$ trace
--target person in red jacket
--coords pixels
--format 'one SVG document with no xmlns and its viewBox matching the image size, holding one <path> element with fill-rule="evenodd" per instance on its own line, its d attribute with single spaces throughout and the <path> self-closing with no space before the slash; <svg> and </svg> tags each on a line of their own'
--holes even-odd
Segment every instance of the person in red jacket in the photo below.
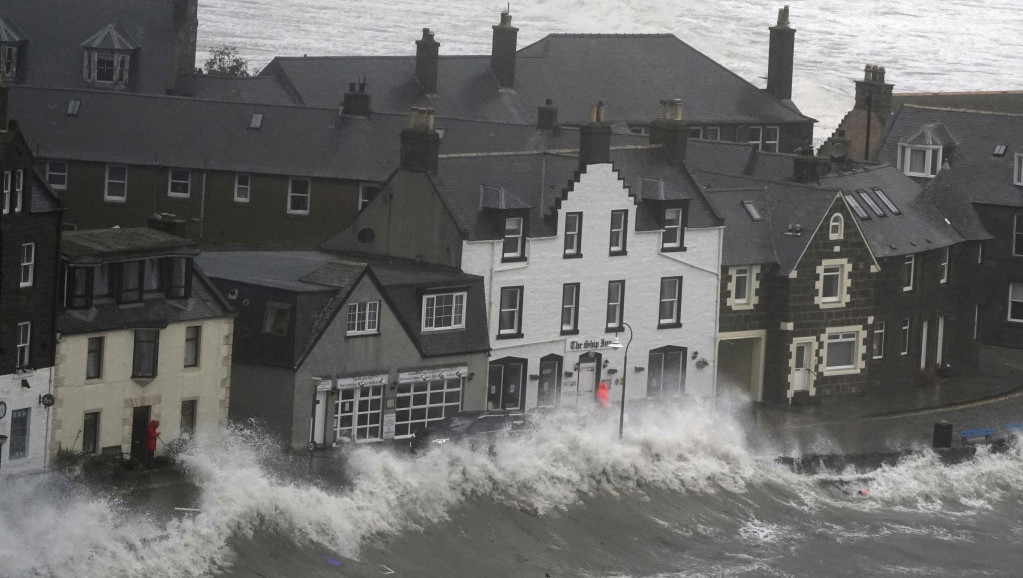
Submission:
<svg viewBox="0 0 1023 578">
<path fill-rule="evenodd" d="M 598 386 L 597 394 L 597 398 L 598 404 L 601 409 L 607 409 L 609 406 L 609 389 L 605 382 L 601 381 Z"/>
<path fill-rule="evenodd" d="M 146 435 L 145 458 L 145 463 L 147 466 L 152 464 L 153 459 L 157 445 L 157 440 L 159 436 L 158 427 L 159 429 L 160 422 L 156 420 L 152 420 L 147 429 Z"/>
</svg>

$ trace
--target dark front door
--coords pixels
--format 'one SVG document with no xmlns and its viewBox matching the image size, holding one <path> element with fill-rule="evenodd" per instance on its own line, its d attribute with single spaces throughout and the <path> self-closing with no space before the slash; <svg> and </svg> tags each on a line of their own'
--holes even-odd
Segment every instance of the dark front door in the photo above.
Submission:
<svg viewBox="0 0 1023 578">
<path fill-rule="evenodd" d="M 522 409 L 525 397 L 524 392 L 524 381 L 526 370 L 526 360 L 517 358 L 505 358 L 500 360 L 492 361 L 489 367 L 488 390 L 488 409 Z"/>
<path fill-rule="evenodd" d="M 550 355 L 541 359 L 539 381 L 537 395 L 537 408 L 554 407 L 558 404 L 561 394 L 561 356 Z"/>
<path fill-rule="evenodd" d="M 131 446 L 131 458 L 134 460 L 142 460 L 145 451 L 146 435 L 147 428 L 150 421 L 151 406 L 138 406 L 133 409 Z"/>
</svg>

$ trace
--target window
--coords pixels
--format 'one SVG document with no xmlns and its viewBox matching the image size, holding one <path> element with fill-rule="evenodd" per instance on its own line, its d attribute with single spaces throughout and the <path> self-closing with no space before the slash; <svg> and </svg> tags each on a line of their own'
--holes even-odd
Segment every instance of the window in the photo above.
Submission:
<svg viewBox="0 0 1023 578">
<path fill-rule="evenodd" d="M 856 199 L 856 198 L 851 195 L 847 194 L 843 196 L 850 207 L 861 220 L 866 220 L 870 218 L 866 211 L 863 208 Z"/>
<path fill-rule="evenodd" d="M 162 291 L 162 281 L 161 260 L 157 259 L 145 259 L 143 267 L 144 271 L 143 276 L 143 290 L 148 293 Z"/>
<path fill-rule="evenodd" d="M 733 302 L 737 304 L 749 304 L 749 285 L 750 269 L 746 267 L 739 267 L 734 270 L 733 279 L 734 285 Z"/>
<path fill-rule="evenodd" d="M 502 257 L 502 261 L 519 260 L 524 257 L 524 241 L 523 218 L 519 217 L 510 217 L 503 220 L 504 224 Z"/>
<path fill-rule="evenodd" d="M 825 369 L 829 370 L 838 369 L 850 369 L 856 367 L 857 351 L 857 346 L 859 335 L 857 332 L 828 333 L 826 348 L 827 348 Z"/>
<path fill-rule="evenodd" d="M 758 222 L 763 220 L 763 218 L 759 211 L 755 206 L 752 201 L 743 201 L 742 203 L 746 211 L 750 217 L 754 222 Z"/>
<path fill-rule="evenodd" d="M 11 171 L 5 171 L 3 177 L 3 214 L 10 214 L 11 203 L 12 175 Z"/>
<path fill-rule="evenodd" d="M 899 156 L 898 160 L 899 166 L 907 176 L 933 177 L 938 171 L 941 166 L 942 156 L 942 146 L 913 146 L 900 144 Z"/>
<path fill-rule="evenodd" d="M 187 298 L 190 294 L 191 267 L 190 259 L 185 257 L 172 257 L 170 260 L 170 269 L 169 282 L 167 294 L 169 298 Z"/>
<path fill-rule="evenodd" d="M 98 441 L 99 441 L 100 412 L 89 412 L 84 414 L 83 427 L 83 436 L 82 451 L 86 454 L 94 454 L 98 452 L 100 448 Z"/>
<path fill-rule="evenodd" d="M 92 279 L 91 285 L 92 287 L 92 296 L 95 298 L 110 296 L 110 287 L 111 265 L 104 264 L 94 268 L 89 268 L 89 272 Z"/>
<path fill-rule="evenodd" d="M 289 181 L 288 204 L 287 210 L 288 214 L 301 215 L 308 215 L 310 210 L 310 183 L 309 179 L 293 178 Z"/>
<path fill-rule="evenodd" d="M 681 313 L 682 277 L 665 277 L 661 279 L 658 324 L 659 327 L 677 327 L 681 325 L 680 317 Z"/>
<path fill-rule="evenodd" d="M 662 249 L 677 249 L 683 247 L 683 235 L 682 212 L 682 208 L 670 208 L 665 210 L 664 223 L 664 229 L 662 233 Z"/>
<path fill-rule="evenodd" d="M 911 334 L 910 324 L 911 322 L 910 318 L 904 318 L 902 324 L 901 330 L 902 334 L 902 345 L 900 353 L 902 355 L 908 355 L 910 350 Z"/>
<path fill-rule="evenodd" d="M 761 127 L 750 127 L 749 129 L 748 144 L 752 145 L 754 150 L 760 150 L 761 146 L 763 132 Z"/>
<path fill-rule="evenodd" d="M 914 279 L 915 259 L 915 255 L 908 255 L 905 257 L 902 277 L 903 287 L 903 291 L 906 292 L 913 290 Z"/>
<path fill-rule="evenodd" d="M 883 190 L 878 188 L 874 188 L 873 191 L 892 214 L 896 215 L 900 215 L 901 211 L 896 207 Z"/>
<path fill-rule="evenodd" d="M 57 190 L 66 190 L 68 182 L 68 163 L 65 161 L 57 161 L 51 160 L 46 162 L 46 178 L 51 187 Z"/>
<path fill-rule="evenodd" d="M 381 410 L 383 405 L 384 387 L 379 385 L 375 386 L 345 388 L 339 391 L 335 406 L 334 430 L 336 439 L 360 440 L 381 439 Z M 432 411 L 443 414 L 443 407 Z M 406 416 L 411 412 L 405 411 Z"/>
<path fill-rule="evenodd" d="M 862 190 L 857 192 L 857 193 L 860 198 L 871 210 L 877 217 L 885 217 L 886 215 L 880 208 L 871 196 L 865 191 Z"/>
<path fill-rule="evenodd" d="M 23 322 L 17 324 L 17 334 L 18 338 L 16 352 L 16 368 L 20 370 L 26 370 L 30 368 L 31 326 L 31 322 Z"/>
<path fill-rule="evenodd" d="M 703 139 L 703 127 L 689 127 L 688 138 L 693 139 Z"/>
<path fill-rule="evenodd" d="M 1004 157 L 1006 150 L 1006 145 L 996 145 L 992 153 L 993 156 L 998 157 Z"/>
<path fill-rule="evenodd" d="M 121 264 L 120 286 L 118 302 L 122 303 L 138 302 L 142 300 L 142 278 L 143 270 L 141 261 L 128 261 Z"/>
<path fill-rule="evenodd" d="M 837 213 L 831 217 L 829 228 L 829 240 L 835 240 L 842 239 L 844 235 L 844 220 L 841 214 Z"/>
<path fill-rule="evenodd" d="M 134 333 L 133 366 L 132 373 L 132 378 L 151 378 L 157 376 L 159 331 L 154 329 L 137 329 Z"/>
<path fill-rule="evenodd" d="M 821 280 L 821 302 L 824 303 L 841 301 L 841 294 L 842 282 L 844 274 L 844 266 L 840 265 L 827 265 L 822 267 Z"/>
<path fill-rule="evenodd" d="M 194 435 L 196 427 L 197 404 L 198 400 L 192 399 L 190 400 L 184 400 L 181 402 L 180 423 L 180 432 L 182 436 L 190 436 Z"/>
<path fill-rule="evenodd" d="M 521 409 L 525 398 L 524 392 L 527 363 L 525 359 L 517 358 L 504 358 L 490 362 L 488 372 L 488 384 L 487 409 Z"/>
<path fill-rule="evenodd" d="M 124 85 L 128 82 L 130 59 L 130 54 L 110 51 L 87 50 L 84 54 L 84 77 L 86 81 L 119 85 Z"/>
<path fill-rule="evenodd" d="M 111 202 L 125 202 L 127 197 L 127 166 L 109 165 L 106 168 L 106 180 L 104 196 L 104 201 Z"/>
<path fill-rule="evenodd" d="M 498 338 L 505 337 L 521 337 L 522 333 L 521 322 L 523 298 L 523 287 L 505 287 L 501 289 L 500 298 L 499 324 L 498 331 Z"/>
<path fill-rule="evenodd" d="M 648 375 L 647 398 L 670 397 L 677 397 L 684 391 L 686 352 L 686 348 L 667 346 L 650 351 L 648 358 Z"/>
<path fill-rule="evenodd" d="M 235 175 L 234 194 L 234 201 L 237 203 L 248 203 L 251 198 L 251 175 L 247 174 L 239 173 Z"/>
<path fill-rule="evenodd" d="M 460 411 L 464 378 L 435 379 L 400 385 L 395 397 L 395 438 L 404 438 L 428 426 L 433 425 L 447 417 Z M 379 411 L 379 391 L 369 388 L 373 405 L 378 408 L 374 411 Z M 360 391 L 360 405 L 364 393 Z M 346 390 L 342 390 L 341 395 L 345 395 Z"/>
<path fill-rule="evenodd" d="M 0 77 L 9 82 L 14 80 L 17 75 L 17 46 L 10 44 L 4 44 L 0 46 Z"/>
<path fill-rule="evenodd" d="M 764 141 L 761 150 L 767 152 L 779 152 L 779 138 L 780 132 L 779 127 L 774 127 L 770 126 L 764 128 Z"/>
<path fill-rule="evenodd" d="M 250 129 L 256 130 L 261 129 L 262 124 L 264 116 L 264 113 L 253 113 L 250 117 L 250 121 L 248 127 Z"/>
<path fill-rule="evenodd" d="M 18 169 L 15 173 L 14 207 L 14 212 L 22 212 L 23 199 L 24 170 Z"/>
<path fill-rule="evenodd" d="M 574 212 L 572 213 L 566 213 L 565 217 L 564 240 L 564 257 L 581 257 L 581 238 L 582 216 L 582 212 Z"/>
<path fill-rule="evenodd" d="M 200 365 L 201 351 L 201 326 L 188 326 L 185 330 L 184 357 L 184 367 L 188 368 L 193 367 L 197 367 Z"/>
<path fill-rule="evenodd" d="M 8 458 L 12 460 L 23 458 L 27 456 L 30 427 L 30 408 L 24 408 L 22 409 L 14 410 L 11 415 L 9 450 Z"/>
<path fill-rule="evenodd" d="M 19 287 L 24 288 L 33 286 L 34 274 L 35 243 L 28 243 L 21 246 L 21 256 L 20 279 Z"/>
<path fill-rule="evenodd" d="M 179 198 L 189 198 L 190 194 L 190 187 L 191 171 L 187 169 L 172 168 L 169 172 L 168 187 L 167 193 L 168 197 Z"/>
<path fill-rule="evenodd" d="M 66 111 L 66 116 L 78 116 L 80 110 L 81 104 L 81 99 L 69 99 L 67 104 Z"/>
<path fill-rule="evenodd" d="M 424 296 L 424 304 L 422 330 L 427 331 L 464 328 L 464 312 L 466 293 L 461 291 L 456 293 L 443 293 Z"/>
<path fill-rule="evenodd" d="M 579 301 L 580 283 L 568 283 L 563 285 L 563 298 L 561 320 L 561 334 L 573 334 L 578 333 L 578 323 Z"/>
<path fill-rule="evenodd" d="M 72 309 L 83 309 L 91 306 L 91 296 L 89 292 L 90 286 L 91 268 L 83 267 L 68 267 L 66 272 L 65 289 L 65 303 L 67 308 Z"/>
<path fill-rule="evenodd" d="M 613 255 L 625 254 L 627 250 L 627 236 L 628 210 L 614 210 L 611 214 L 610 237 L 610 254 Z"/>
<path fill-rule="evenodd" d="M 289 328 L 291 305 L 272 302 L 268 302 L 265 307 L 264 320 L 262 333 L 281 336 L 287 336 Z"/>
<path fill-rule="evenodd" d="M 717 141 L 720 140 L 720 127 L 714 126 L 712 127 L 706 127 L 704 136 L 705 140 Z"/>
<path fill-rule="evenodd" d="M 103 370 L 104 350 L 104 342 L 105 338 L 102 336 L 88 338 L 87 346 L 86 379 L 98 379 L 102 377 Z"/>
<path fill-rule="evenodd" d="M 950 247 L 945 247 L 941 253 L 941 259 L 939 267 L 941 272 L 940 283 L 947 283 L 949 275 Z"/>
<path fill-rule="evenodd" d="M 880 359 L 884 357 L 885 327 L 885 322 L 876 322 L 873 330 L 872 351 L 872 359 Z"/>
<path fill-rule="evenodd" d="M 1014 219 L 1013 252 L 1013 256 L 1023 256 L 1023 214 L 1017 214 Z"/>
<path fill-rule="evenodd" d="M 1013 180 L 1014 184 L 1019 186 L 1023 186 L 1023 152 L 1018 152 L 1015 154 L 1014 167 L 1014 175 Z"/>
<path fill-rule="evenodd" d="M 381 189 L 380 185 L 373 183 L 360 183 L 359 191 L 358 210 L 361 212 L 377 195 Z"/>
<path fill-rule="evenodd" d="M 984 260 L 984 244 L 982 241 L 977 243 L 977 265 L 983 264 Z"/>
<path fill-rule="evenodd" d="M 367 302 L 353 303 L 348 304 L 346 335 L 356 335 L 377 334 L 379 331 L 379 301 L 371 301 Z"/>
<path fill-rule="evenodd" d="M 1023 283 L 1014 282 L 1010 284 L 1008 318 L 1009 321 L 1023 321 Z"/>
<path fill-rule="evenodd" d="M 623 327 L 624 290 L 625 284 L 624 280 L 609 281 L 608 290 L 606 316 L 606 327 L 607 331 L 621 331 Z"/>
</svg>

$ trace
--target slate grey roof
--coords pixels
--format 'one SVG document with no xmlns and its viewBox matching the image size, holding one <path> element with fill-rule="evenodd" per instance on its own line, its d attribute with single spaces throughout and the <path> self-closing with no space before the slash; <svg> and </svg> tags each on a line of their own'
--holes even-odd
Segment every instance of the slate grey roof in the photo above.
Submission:
<svg viewBox="0 0 1023 578">
<path fill-rule="evenodd" d="M 186 76 L 180 79 L 177 89 L 177 94 L 205 100 L 255 104 L 290 105 L 301 105 L 301 101 L 284 82 L 274 77 L 267 76 L 233 77 L 202 74 Z"/>
<path fill-rule="evenodd" d="M 1023 91 L 982 91 L 978 92 L 935 92 L 913 93 L 893 93 L 892 98 L 892 109 L 896 111 L 898 107 L 907 104 L 935 107 L 994 112 L 1002 112 L 1023 114 Z"/>
<path fill-rule="evenodd" d="M 994 113 L 932 108 L 906 104 L 889 121 L 889 130 L 881 147 L 880 159 L 896 164 L 899 143 L 910 137 L 925 125 L 941 123 L 957 138 L 957 144 L 948 159 L 951 170 L 947 180 L 960 194 L 975 203 L 1016 207 L 1023 207 L 1023 187 L 1013 185 L 1014 156 L 1017 151 L 1023 151 L 1023 114 Z M 1004 156 L 993 155 L 996 145 L 1005 145 Z"/>
<path fill-rule="evenodd" d="M 31 194 L 29 207 L 32 213 L 39 213 L 52 212 L 61 210 L 60 200 L 48 183 L 36 171 L 32 171 L 28 177 Z M 20 124 L 15 120 L 10 120 L 7 130 L 0 131 L 0 151 L 12 146 L 20 146 L 31 151 L 31 145 L 25 140 L 24 135 L 20 130 Z"/>
<path fill-rule="evenodd" d="M 81 46 L 94 49 L 131 51 L 139 48 L 138 42 L 117 23 L 111 23 L 103 27 L 92 36 L 81 43 Z"/>
<path fill-rule="evenodd" d="M 145 256 L 180 255 L 198 255 L 199 251 L 193 242 L 152 228 L 141 227 L 137 228 L 118 228 L 63 231 L 61 238 L 61 255 L 72 263 L 98 263 L 123 260 Z"/>
<path fill-rule="evenodd" d="M 15 26 L 0 14 L 0 42 L 11 43 L 17 43 L 23 41 L 25 38 Z"/>
<path fill-rule="evenodd" d="M 137 61 L 132 63 L 132 84 L 135 91 L 162 94 L 168 84 L 168 75 L 171 70 L 174 0 L 9 0 L 0 5 L 0 18 L 17 29 L 26 43 L 26 58 L 18 72 L 25 85 L 55 87 L 85 87 L 82 70 L 83 44 L 96 37 L 110 25 L 117 26 L 118 35 L 138 44 Z M 99 47 L 111 47 L 109 34 L 105 36 Z"/>
<path fill-rule="evenodd" d="M 967 196 L 957 189 L 952 174 L 952 170 L 947 162 L 939 172 L 925 187 L 924 192 L 963 238 L 973 241 L 987 240 L 994 237 L 986 230 Z"/>
<path fill-rule="evenodd" d="M 323 278 L 315 275 L 321 268 L 332 262 L 329 256 L 316 251 L 205 251 L 196 259 L 213 278 L 285 290 L 298 293 L 305 292 L 333 292 L 338 288 L 344 286 L 344 282 L 335 276 L 329 283 L 325 283 Z M 356 270 L 356 276 L 363 270 L 364 264 L 351 264 Z"/>
<path fill-rule="evenodd" d="M 603 100 L 609 118 L 646 123 L 652 119 L 661 98 L 682 98 L 686 104 L 686 118 L 695 123 L 750 122 L 803 123 L 815 121 L 793 110 L 791 103 L 780 102 L 672 35 L 554 34 L 517 51 L 514 91 L 501 90 L 490 70 L 490 56 L 440 56 L 436 96 L 425 96 L 414 77 L 415 56 L 277 57 L 260 74 L 284 77 L 294 86 L 303 101 L 311 106 L 336 107 L 349 83 L 365 76 L 377 111 L 403 112 L 414 106 L 434 108 L 440 116 L 535 124 L 537 107 L 550 97 L 559 108 L 559 120 L 568 123 L 586 121 L 590 104 Z M 410 40 L 410 54 L 416 45 Z"/>
</svg>

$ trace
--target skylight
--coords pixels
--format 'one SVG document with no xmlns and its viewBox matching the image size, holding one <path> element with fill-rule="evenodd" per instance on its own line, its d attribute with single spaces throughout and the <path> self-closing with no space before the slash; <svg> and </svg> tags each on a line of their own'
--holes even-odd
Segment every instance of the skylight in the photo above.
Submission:
<svg viewBox="0 0 1023 578">
<path fill-rule="evenodd" d="M 993 156 L 997 157 L 1001 157 L 1005 155 L 1006 149 L 1006 145 L 996 145 L 992 154 Z"/>
<path fill-rule="evenodd" d="M 753 221 L 762 221 L 763 218 L 758 210 L 754 205 L 752 201 L 743 201 L 742 203 L 745 209 Z"/>
<path fill-rule="evenodd" d="M 899 215 L 902 213 L 887 196 L 882 189 L 878 188 L 874 188 L 873 191 L 887 208 L 891 212 L 895 215 Z"/>
<path fill-rule="evenodd" d="M 886 215 L 880 208 L 870 195 L 864 190 L 858 190 L 857 192 L 862 201 L 873 211 L 873 213 L 879 217 L 885 217 Z"/>
<path fill-rule="evenodd" d="M 264 114 L 260 113 L 253 113 L 250 119 L 249 128 L 252 129 L 261 129 Z"/>
<path fill-rule="evenodd" d="M 852 195 L 846 194 L 845 197 L 846 201 L 853 210 L 861 219 L 866 220 L 870 217 L 856 199 Z"/>
<path fill-rule="evenodd" d="M 67 104 L 66 113 L 69 116 L 78 116 L 79 111 L 81 103 L 80 99 L 70 99 Z"/>
</svg>

